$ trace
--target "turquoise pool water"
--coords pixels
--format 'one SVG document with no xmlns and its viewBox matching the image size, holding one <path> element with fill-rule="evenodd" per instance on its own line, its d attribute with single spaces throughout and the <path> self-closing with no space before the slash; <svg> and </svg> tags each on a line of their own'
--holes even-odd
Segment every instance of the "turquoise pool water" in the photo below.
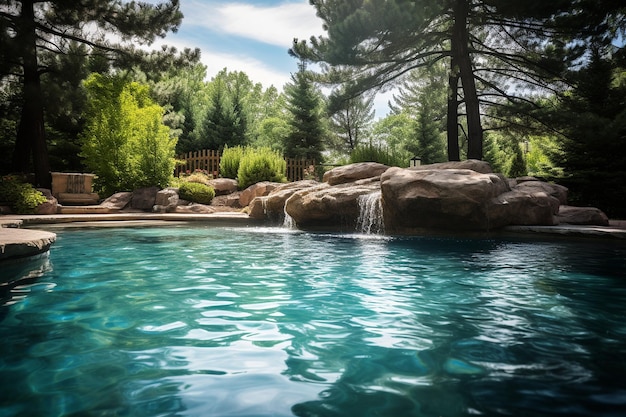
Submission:
<svg viewBox="0 0 626 417">
<path fill-rule="evenodd" d="M 406 417 L 419 416 L 626 416 L 626 246 L 622 243 L 424 238 L 387 238 L 352 235 L 309 234 L 281 229 L 206 227 L 198 224 L 188 227 L 60 230 L 49 256 L 20 270 L 14 266 L 2 272 L 31 277 L 3 288 L 0 312 L 0 416 L 268 416 L 349 417 L 372 416 Z"/>
</svg>

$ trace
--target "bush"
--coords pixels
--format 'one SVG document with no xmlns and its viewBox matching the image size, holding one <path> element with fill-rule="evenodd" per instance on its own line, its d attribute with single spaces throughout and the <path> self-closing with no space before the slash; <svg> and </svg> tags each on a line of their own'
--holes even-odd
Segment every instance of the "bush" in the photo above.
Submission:
<svg viewBox="0 0 626 417">
<path fill-rule="evenodd" d="M 39 191 L 33 188 L 31 184 L 22 181 L 14 176 L 7 176 L 0 178 L 0 201 L 8 203 L 15 212 L 19 214 L 28 214 L 33 213 L 38 206 L 47 201 L 47 198 Z"/>
<path fill-rule="evenodd" d="M 186 176 L 184 176 L 180 179 L 184 182 L 189 182 L 200 183 L 206 185 L 210 185 L 210 182 L 212 178 L 209 174 L 206 173 L 201 170 L 197 170 L 192 173 Z"/>
<path fill-rule="evenodd" d="M 207 185 L 201 183 L 193 182 L 183 182 L 179 188 L 179 197 L 185 200 L 201 204 L 210 204 L 215 195 L 215 192 L 213 188 Z"/>
<path fill-rule="evenodd" d="M 380 146 L 370 144 L 368 145 L 360 145 L 353 150 L 350 156 L 350 163 L 367 162 L 376 162 L 389 166 L 408 167 L 408 159 L 407 155 L 400 155 L 390 151 Z"/>
<path fill-rule="evenodd" d="M 85 115 L 85 129 L 80 135 L 82 142 L 82 156 L 87 169 L 96 174 L 95 189 L 105 197 L 119 191 L 131 191 L 138 188 L 153 186 L 164 187 L 170 183 L 176 162 L 174 155 L 177 139 L 171 136 L 169 127 L 163 124 L 164 110 L 150 98 L 149 86 L 129 81 L 122 77 L 92 74 L 84 83 L 88 99 L 88 106 Z"/>
<path fill-rule="evenodd" d="M 240 162 L 237 176 L 239 188 L 244 189 L 253 184 L 263 181 L 282 182 L 286 182 L 286 163 L 282 155 L 270 148 L 265 147 L 256 149 L 250 148 L 246 148 Z"/>
<path fill-rule="evenodd" d="M 223 178 L 229 178 L 233 179 L 237 178 L 240 162 L 244 154 L 244 148 L 240 146 L 237 146 L 232 148 L 225 147 L 222 153 L 220 160 L 220 173 Z"/>
</svg>

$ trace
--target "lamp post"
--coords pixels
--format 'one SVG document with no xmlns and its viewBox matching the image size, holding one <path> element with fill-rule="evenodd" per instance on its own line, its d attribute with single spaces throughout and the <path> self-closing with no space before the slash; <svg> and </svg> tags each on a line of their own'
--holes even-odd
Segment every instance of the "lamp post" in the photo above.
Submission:
<svg viewBox="0 0 626 417">
<path fill-rule="evenodd" d="M 416 167 L 421 165 L 421 158 L 415 156 L 410 159 L 410 167 Z"/>
</svg>

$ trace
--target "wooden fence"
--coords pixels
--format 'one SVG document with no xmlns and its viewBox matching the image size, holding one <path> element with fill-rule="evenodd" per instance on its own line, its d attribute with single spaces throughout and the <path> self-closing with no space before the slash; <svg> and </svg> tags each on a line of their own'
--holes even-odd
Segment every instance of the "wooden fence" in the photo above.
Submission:
<svg viewBox="0 0 626 417">
<path fill-rule="evenodd" d="M 220 154 L 218 150 L 203 150 L 190 152 L 176 157 L 179 162 L 175 169 L 174 174 L 177 178 L 180 174 L 191 173 L 197 170 L 201 170 L 217 179 L 219 172 Z M 315 161 L 311 160 L 303 159 L 286 158 L 286 176 L 289 181 L 296 181 L 304 179 L 314 174 Z"/>
</svg>

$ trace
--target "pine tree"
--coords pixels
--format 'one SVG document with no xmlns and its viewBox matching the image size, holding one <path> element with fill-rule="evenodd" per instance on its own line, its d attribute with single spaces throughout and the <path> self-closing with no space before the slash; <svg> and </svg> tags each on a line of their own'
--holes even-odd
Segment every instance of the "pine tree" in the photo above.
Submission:
<svg viewBox="0 0 626 417">
<path fill-rule="evenodd" d="M 133 40 L 149 44 L 158 36 L 163 37 L 168 31 L 176 30 L 182 19 L 178 0 L 172 0 L 156 5 L 147 3 L 95 0 L 70 2 L 63 0 L 42 1 L 26 0 L 3 0 L 3 10 L 0 14 L 0 27 L 3 46 L 2 58 L 7 60 L 0 66 L 3 77 L 16 73 L 23 87 L 23 99 L 20 122 L 17 133 L 13 163 L 14 170 L 20 172 L 30 172 L 32 164 L 37 185 L 49 187 L 51 182 L 50 165 L 44 127 L 44 113 L 41 83 L 41 74 L 44 70 L 42 58 L 44 51 L 55 51 L 61 54 L 65 53 L 71 42 L 77 42 L 112 59 L 126 60 L 141 55 L 132 45 Z M 117 45 L 107 40 L 102 31 L 119 36 L 122 41 Z"/>
<path fill-rule="evenodd" d="M 401 80 L 409 70 L 445 61 L 448 69 L 447 131 L 449 159 L 459 159 L 458 130 L 461 118 L 465 119 L 468 143 L 467 158 L 481 159 L 483 155 L 483 117 L 489 115 L 480 109 L 507 103 L 532 103 L 531 93 L 558 89 L 563 71 L 575 60 L 583 58 L 589 41 L 610 42 L 623 26 L 624 6 L 615 1 L 565 0 L 556 2 L 540 1 L 480 0 L 372 0 L 358 0 L 347 2 L 332 0 L 311 0 L 327 32 L 325 36 L 304 41 L 295 40 L 290 54 L 321 64 L 323 72 L 318 79 L 332 85 L 340 85 L 335 94 L 331 95 L 331 108 L 335 103 Z"/>
<path fill-rule="evenodd" d="M 375 116 L 373 96 L 365 98 L 360 96 L 346 100 L 342 104 L 342 108 L 332 115 L 330 123 L 331 128 L 340 140 L 339 146 L 340 150 L 349 153 L 355 149 L 362 141 L 362 139 L 366 136 Z"/>
<path fill-rule="evenodd" d="M 303 158 L 310 159 L 320 162 L 322 157 L 324 129 L 321 118 L 322 110 L 322 104 L 321 95 L 312 82 L 311 75 L 306 69 L 306 64 L 302 61 L 299 65 L 299 71 L 291 75 L 291 83 L 285 87 L 288 109 L 292 117 L 290 121 L 291 131 L 285 139 L 284 148 L 285 156 L 292 158 Z"/>
</svg>

